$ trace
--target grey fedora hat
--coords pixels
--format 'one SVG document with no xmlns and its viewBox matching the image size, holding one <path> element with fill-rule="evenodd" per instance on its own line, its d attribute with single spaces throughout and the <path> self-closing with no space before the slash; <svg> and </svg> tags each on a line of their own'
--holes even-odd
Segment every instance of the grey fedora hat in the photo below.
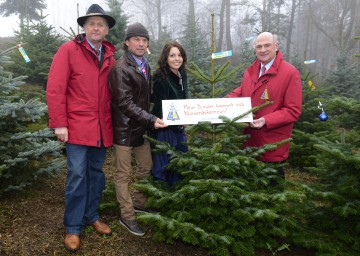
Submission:
<svg viewBox="0 0 360 256">
<path fill-rule="evenodd" d="M 107 21 L 109 28 L 112 28 L 115 24 L 116 23 L 115 19 L 105 13 L 105 11 L 97 4 L 92 4 L 88 9 L 85 16 L 82 16 L 77 19 L 77 23 L 82 27 L 83 27 L 85 22 L 88 17 L 97 16 L 99 16 L 105 18 Z"/>
</svg>

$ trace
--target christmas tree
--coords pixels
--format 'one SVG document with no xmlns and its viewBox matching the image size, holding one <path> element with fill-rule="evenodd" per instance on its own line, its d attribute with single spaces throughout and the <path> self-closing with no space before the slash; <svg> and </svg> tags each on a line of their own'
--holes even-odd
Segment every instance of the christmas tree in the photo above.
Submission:
<svg viewBox="0 0 360 256">
<path fill-rule="evenodd" d="M 242 135 L 242 131 L 246 125 L 224 118 L 224 123 L 214 126 L 209 123 L 200 123 L 187 128 L 189 151 L 185 153 L 179 152 L 165 144 L 152 140 L 156 145 L 157 151 L 165 152 L 171 156 L 171 161 L 167 170 L 175 171 L 184 176 L 182 180 L 169 189 L 163 184 L 159 182 L 148 180 L 138 183 L 135 187 L 144 191 L 150 196 L 148 206 L 160 210 L 159 214 L 145 214 L 138 216 L 139 220 L 151 226 L 154 239 L 171 242 L 177 239 L 207 248 L 213 255 L 255 255 L 255 248 L 278 248 L 285 245 L 278 243 L 277 238 L 286 238 L 296 225 L 296 217 L 288 212 L 292 204 L 297 204 L 303 196 L 301 193 L 283 189 L 285 181 L 277 178 L 275 165 L 267 165 L 256 158 L 266 151 L 274 149 L 285 140 L 273 145 L 268 145 L 258 148 L 244 148 L 243 144 L 248 137 Z M 271 180 L 277 180 L 278 186 L 270 186 Z"/>
<path fill-rule="evenodd" d="M 325 94 L 312 92 L 304 93 L 304 113 L 294 133 L 294 144 L 292 148 L 291 161 L 298 169 L 307 173 L 308 178 L 306 183 L 302 184 L 302 191 L 306 193 L 306 200 L 301 208 L 297 209 L 298 213 L 303 216 L 303 225 L 298 231 L 293 233 L 294 242 L 305 247 L 317 248 L 319 255 L 359 255 L 360 251 L 360 223 L 360 164 L 359 145 L 360 137 L 358 120 L 360 116 L 360 103 L 354 99 L 336 96 L 328 97 L 321 102 L 326 102 L 326 109 L 315 110 L 314 106 L 320 95 L 324 98 Z M 322 110 L 329 115 L 327 120 L 318 119 L 318 115 Z M 318 97 L 309 97 L 314 95 Z"/>
<path fill-rule="evenodd" d="M 360 251 L 360 227 L 359 223 L 360 217 L 360 177 L 359 173 L 360 164 L 359 147 L 360 135 L 359 131 L 360 103 L 355 99 L 337 96 L 337 91 L 331 90 L 326 91 L 316 88 L 310 79 L 305 78 L 303 82 L 303 114 L 295 126 L 289 161 L 293 167 L 297 169 L 302 180 L 298 187 L 306 196 L 307 200 L 304 200 L 302 205 L 297 205 L 297 209 L 292 209 L 298 213 L 302 223 L 297 231 L 291 234 L 294 243 L 317 250 L 317 255 L 359 255 Z M 338 84 L 338 80 L 333 80 L 334 86 Z"/>
<path fill-rule="evenodd" d="M 52 131 L 46 127 L 46 122 L 41 129 L 36 129 L 36 124 L 46 116 L 47 108 L 45 103 L 36 98 L 29 97 L 28 99 L 24 99 L 21 91 L 21 87 L 24 83 L 25 76 L 12 77 L 12 73 L 8 72 L 4 69 L 4 65 L 11 63 L 10 58 L 7 56 L 9 52 L 18 48 L 15 46 L 0 53 L 0 128 L 1 132 L 0 145 L 0 194 L 13 190 L 20 190 L 29 185 L 41 175 L 45 174 L 49 175 L 61 171 L 65 163 L 60 152 L 62 145 L 52 139 Z"/>
<path fill-rule="evenodd" d="M 297 122 L 295 123 L 293 133 L 293 140 L 291 144 L 290 152 L 288 161 L 293 167 L 303 171 L 305 167 L 315 166 L 316 162 L 316 156 L 317 152 L 313 146 L 314 142 L 310 139 L 312 135 L 319 137 L 324 137 L 331 140 L 335 140 L 339 137 L 336 132 L 336 121 L 332 109 L 328 108 L 330 99 L 329 92 L 318 88 L 313 82 L 309 73 L 302 79 L 303 87 L 303 97 L 302 114 Z M 329 118 L 325 121 L 320 121 L 320 115 L 324 112 Z"/>
<path fill-rule="evenodd" d="M 48 71 L 51 64 L 53 55 L 55 54 L 58 48 L 64 41 L 63 37 L 59 34 L 55 32 L 55 28 L 46 24 L 46 17 L 41 15 L 38 23 L 24 26 L 21 30 L 15 32 L 16 40 L 23 43 L 23 47 L 25 50 L 31 61 L 27 62 L 23 61 L 23 57 L 18 52 L 14 51 L 9 55 L 14 62 L 6 68 L 16 76 L 20 76 L 26 74 L 27 78 L 24 80 L 28 83 L 43 85 L 44 89 L 46 84 Z"/>
<path fill-rule="evenodd" d="M 303 246 L 315 248 L 318 250 L 318 255 L 359 255 L 360 251 L 360 162 L 360 156 L 356 147 L 351 142 L 341 141 L 332 142 L 323 137 L 311 136 L 311 139 L 314 143 L 314 148 L 317 150 L 315 166 L 306 168 L 313 177 L 309 183 L 303 186 L 307 194 L 308 201 L 304 202 L 303 207 L 298 209 L 306 218 L 303 227 L 297 232 L 293 234 L 294 241 Z"/>
<path fill-rule="evenodd" d="M 152 227 L 153 238 L 161 241 L 172 242 L 178 240 L 207 248 L 210 253 L 216 255 L 255 255 L 256 248 L 264 248 L 276 251 L 287 247 L 286 237 L 296 229 L 298 216 L 291 211 L 296 205 L 300 203 L 304 195 L 301 191 L 283 190 L 286 185 L 286 181 L 276 176 L 278 164 L 268 164 L 257 160 L 260 155 L 290 140 L 287 140 L 258 148 L 254 147 L 243 148 L 248 137 L 242 133 L 247 124 L 235 122 L 240 118 L 272 103 L 267 102 L 260 106 L 255 108 L 232 120 L 222 116 L 223 123 L 216 125 L 207 122 L 203 122 L 190 126 L 186 129 L 189 150 L 185 153 L 176 150 L 168 145 L 149 138 L 156 148 L 154 152 L 167 153 L 170 157 L 170 162 L 166 169 L 182 174 L 183 179 L 169 188 L 160 182 L 149 179 L 134 184 L 135 188 L 142 190 L 149 196 L 148 207 L 158 209 L 160 213 L 148 213 L 137 216 L 139 220 Z M 225 73 L 229 63 L 225 63 L 215 72 L 214 60 L 212 60 L 210 75 L 206 75 L 196 64 L 189 72 L 199 79 L 210 84 L 212 97 L 216 96 L 216 82 L 225 81 L 241 68 Z M 275 180 L 277 185 L 272 185 Z"/>
</svg>

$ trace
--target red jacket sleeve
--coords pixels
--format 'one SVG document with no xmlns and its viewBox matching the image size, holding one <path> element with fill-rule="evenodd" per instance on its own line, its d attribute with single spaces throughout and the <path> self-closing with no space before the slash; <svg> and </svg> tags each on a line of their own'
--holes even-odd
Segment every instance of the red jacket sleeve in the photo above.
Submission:
<svg viewBox="0 0 360 256">
<path fill-rule="evenodd" d="M 46 92 L 46 96 L 48 108 L 49 122 L 49 128 L 63 127 L 68 127 L 67 117 L 67 113 L 66 109 L 67 101 L 66 96 L 70 73 L 69 57 L 67 45 L 72 42 L 66 44 L 61 46 L 58 51 L 54 56 L 51 67 L 49 72 Z"/>
</svg>

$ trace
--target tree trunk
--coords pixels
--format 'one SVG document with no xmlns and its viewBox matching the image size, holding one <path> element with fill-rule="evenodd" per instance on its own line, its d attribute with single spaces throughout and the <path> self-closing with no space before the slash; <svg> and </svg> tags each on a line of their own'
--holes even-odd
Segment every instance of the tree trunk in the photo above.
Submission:
<svg viewBox="0 0 360 256">
<path fill-rule="evenodd" d="M 268 0 L 266 10 L 266 28 L 265 28 L 266 30 L 264 31 L 270 31 L 271 27 L 271 21 L 270 23 L 271 17 L 271 2 L 272 1 Z"/>
<path fill-rule="evenodd" d="M 231 21 L 230 12 L 231 14 L 230 5 L 230 0 L 226 0 L 226 35 L 227 49 L 225 50 L 231 50 L 233 49 L 231 37 Z"/>
<path fill-rule="evenodd" d="M 161 7 L 161 0 L 157 0 L 156 7 L 157 13 L 157 17 L 158 33 L 158 40 L 160 40 L 162 32 L 162 24 Z"/>
<path fill-rule="evenodd" d="M 286 45 L 285 60 L 286 58 L 289 62 L 291 57 L 290 52 L 291 46 L 292 32 L 294 25 L 294 21 L 295 13 L 297 5 L 297 0 L 292 0 L 292 5 L 291 9 L 290 20 L 287 35 Z"/>
<path fill-rule="evenodd" d="M 189 0 L 189 21 L 192 27 L 195 28 L 195 22 L 196 24 L 195 17 L 195 5 L 194 0 Z"/>
<path fill-rule="evenodd" d="M 216 46 L 216 52 L 220 52 L 222 48 L 223 41 L 224 27 L 225 5 L 226 0 L 223 0 L 221 4 L 220 16 L 219 29 L 219 33 L 218 42 Z"/>
<path fill-rule="evenodd" d="M 306 8 L 308 17 L 306 20 L 307 21 L 306 28 L 306 33 L 304 37 L 305 42 L 304 45 L 304 55 L 303 57 L 305 61 L 307 58 L 307 53 L 309 45 L 310 37 L 310 32 L 311 16 L 311 12 L 310 12 L 312 5 L 312 1 L 309 1 L 308 6 L 308 8 Z"/>
<path fill-rule="evenodd" d="M 262 31 L 266 31 L 266 27 L 267 29 L 266 25 L 267 21 L 266 23 L 266 2 L 268 1 L 264 0 L 263 0 L 262 7 L 262 12 L 261 16 L 262 22 Z"/>
</svg>

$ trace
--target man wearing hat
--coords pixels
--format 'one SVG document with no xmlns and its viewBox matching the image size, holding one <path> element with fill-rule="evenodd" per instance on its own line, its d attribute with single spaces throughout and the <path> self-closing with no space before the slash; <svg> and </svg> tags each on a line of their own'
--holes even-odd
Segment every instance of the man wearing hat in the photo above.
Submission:
<svg viewBox="0 0 360 256">
<path fill-rule="evenodd" d="M 165 123 L 160 119 L 149 112 L 151 88 L 151 82 L 150 67 L 144 55 L 147 50 L 149 43 L 149 34 L 145 27 L 140 23 L 136 23 L 129 26 L 126 33 L 126 37 L 123 45 L 124 55 L 118 59 L 116 64 L 109 73 L 109 81 L 112 99 L 111 104 L 114 135 L 115 161 L 116 168 L 115 179 L 117 200 L 120 204 L 120 208 L 121 214 L 120 223 L 124 226 L 133 234 L 140 236 L 146 234 L 136 220 L 135 212 L 146 212 L 150 210 L 145 208 L 147 199 L 142 193 L 134 190 L 132 198 L 129 189 L 129 185 L 132 179 L 132 160 L 131 156 L 134 152 L 136 163 L 135 179 L 150 176 L 152 165 L 151 149 L 148 141 L 142 137 L 148 129 L 154 129 L 166 127 Z"/>
<path fill-rule="evenodd" d="M 111 97 L 107 80 L 108 74 L 115 62 L 114 56 L 115 46 L 104 40 L 110 28 L 115 25 L 115 19 L 105 14 L 104 10 L 97 4 L 92 4 L 85 15 L 76 20 L 86 33 L 77 35 L 74 39 L 62 45 L 55 55 L 49 73 L 46 94 L 48 107 L 49 123 L 59 141 L 66 143 L 67 169 L 67 177 L 65 191 L 65 204 L 64 223 L 66 230 L 64 243 L 67 250 L 74 252 L 80 248 L 80 233 L 85 226 L 90 225 L 99 233 L 103 235 L 111 235 L 111 230 L 108 225 L 100 221 L 98 207 L 105 184 L 105 176 L 102 169 L 106 154 L 106 147 L 112 146 L 113 138 L 110 103 Z"/>
</svg>

